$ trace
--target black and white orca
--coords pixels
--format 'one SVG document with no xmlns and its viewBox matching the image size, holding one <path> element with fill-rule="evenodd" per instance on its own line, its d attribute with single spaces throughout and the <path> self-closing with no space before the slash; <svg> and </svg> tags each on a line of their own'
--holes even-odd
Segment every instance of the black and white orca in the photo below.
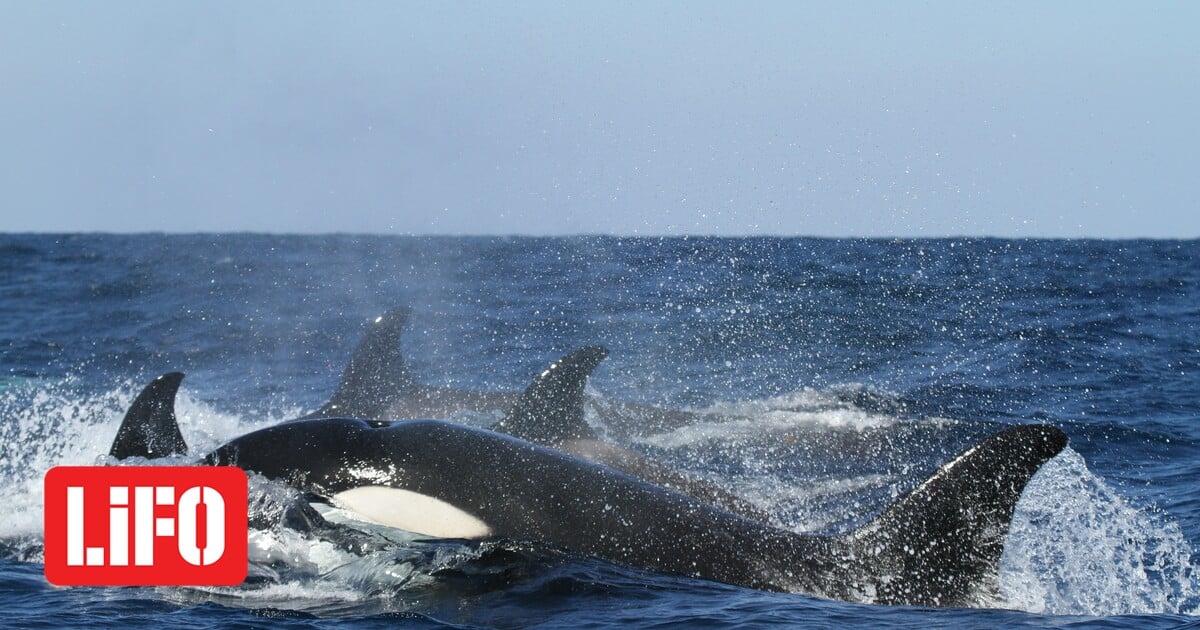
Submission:
<svg viewBox="0 0 1200 630">
<path fill-rule="evenodd" d="M 996 571 L 1015 506 L 1032 474 L 1067 445 L 1067 437 L 1057 428 L 1035 425 L 1010 428 L 966 450 L 867 524 L 843 536 L 802 535 L 733 513 L 696 498 L 579 457 L 501 433 L 434 420 L 393 421 L 333 418 L 294 421 L 255 431 L 232 440 L 201 458 L 205 464 L 232 465 L 284 482 L 369 520 L 428 536 L 471 539 L 502 538 L 543 542 L 631 566 L 757 588 L 868 602 L 933 606 L 968 605 L 996 590 Z M 171 450 L 175 443 L 173 399 L 182 375 L 172 374 L 153 382 L 130 408 L 111 453 L 145 457 Z M 577 411 L 558 399 L 531 406 L 531 413 Z"/>
<path fill-rule="evenodd" d="M 681 473 L 633 450 L 601 439 L 585 420 L 583 410 L 586 380 L 608 353 L 603 346 L 589 346 L 573 352 L 550 364 L 516 400 L 504 418 L 492 425 L 491 429 L 609 466 L 653 484 L 676 490 L 740 515 L 767 522 L 771 516 L 752 503 L 711 482 Z M 153 458 L 174 454 L 187 454 L 187 448 L 177 426 L 172 410 L 161 409 L 165 405 L 170 406 L 183 378 L 182 373 L 169 373 L 152 382 L 132 405 L 127 415 L 152 419 L 145 422 L 124 422 L 109 455 L 119 459 L 135 455 Z M 357 400 L 346 392 L 355 391 L 343 381 L 341 400 Z M 375 362 L 358 360 L 351 365 L 360 369 Z M 355 354 L 357 360 L 370 353 L 361 350 L 366 340 Z M 376 373 L 387 374 L 386 363 Z M 375 415 L 361 419 L 381 419 Z M 311 415 L 299 419 L 313 419 Z"/>
<path fill-rule="evenodd" d="M 584 407 L 612 410 L 625 403 L 604 402 L 602 407 L 595 407 L 596 398 L 586 396 L 584 389 L 588 377 L 609 354 L 603 346 L 587 346 L 555 360 L 522 394 L 492 393 L 422 385 L 411 376 L 402 352 L 400 337 L 412 311 L 400 306 L 374 319 L 355 350 L 330 401 L 303 419 L 342 417 L 387 420 L 402 418 L 450 418 L 462 412 L 480 413 L 507 410 L 505 416 L 490 429 L 613 467 L 647 482 L 673 489 L 747 517 L 769 522 L 770 515 L 750 502 L 713 483 L 680 472 L 613 441 L 602 439 L 584 418 Z M 673 423 L 695 422 L 703 419 L 693 414 L 646 407 L 622 406 L 627 420 L 631 412 L 639 422 L 674 412 Z M 612 421 L 614 416 L 607 414 L 605 420 Z"/>
</svg>

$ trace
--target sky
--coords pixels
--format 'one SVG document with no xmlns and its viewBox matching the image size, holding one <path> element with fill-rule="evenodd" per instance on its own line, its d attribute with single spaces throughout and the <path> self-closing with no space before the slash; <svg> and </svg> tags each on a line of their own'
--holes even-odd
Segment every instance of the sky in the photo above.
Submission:
<svg viewBox="0 0 1200 630">
<path fill-rule="evenodd" d="M 218 232 L 440 234 L 780 235 L 902 237 L 950 236 L 1200 238 L 1200 2 L 568 2 L 54 1 L 0 0 L 0 232 Z"/>
</svg>

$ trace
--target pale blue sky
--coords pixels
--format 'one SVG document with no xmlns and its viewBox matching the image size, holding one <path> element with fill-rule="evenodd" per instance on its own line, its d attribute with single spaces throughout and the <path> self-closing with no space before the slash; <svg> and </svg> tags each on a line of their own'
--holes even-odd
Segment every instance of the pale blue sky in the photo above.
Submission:
<svg viewBox="0 0 1200 630">
<path fill-rule="evenodd" d="M 1200 3 L 994 2 L 659 3 L 145 2 L 0 2 L 0 231 L 224 231 L 488 234 L 767 234 L 849 236 L 995 235 L 999 236 L 1200 237 Z"/>
</svg>

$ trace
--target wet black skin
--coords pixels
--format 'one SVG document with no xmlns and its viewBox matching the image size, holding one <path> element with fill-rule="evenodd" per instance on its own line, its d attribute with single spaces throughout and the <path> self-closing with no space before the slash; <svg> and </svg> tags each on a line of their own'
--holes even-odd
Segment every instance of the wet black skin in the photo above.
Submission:
<svg viewBox="0 0 1200 630">
<path fill-rule="evenodd" d="M 494 536 L 548 543 L 615 562 L 762 589 L 806 593 L 857 601 L 935 606 L 969 605 L 995 592 L 997 568 L 1016 503 L 1033 473 L 1068 444 L 1065 434 L 1052 427 L 1033 425 L 1008 428 L 965 451 L 866 525 L 841 537 L 809 536 L 780 529 L 677 490 L 577 456 L 497 432 L 431 420 L 404 421 L 319 419 L 285 423 L 238 437 L 204 458 L 205 463 L 236 465 L 330 501 L 340 491 L 367 485 L 397 488 L 435 497 L 485 521 Z M 583 381 L 603 356 L 603 349 L 585 348 L 545 371 L 499 425 L 508 433 L 533 435 L 578 449 L 584 444 L 603 447 L 582 422 Z M 110 451 L 115 458 L 164 456 L 186 452 L 174 415 L 174 398 L 183 374 L 171 373 L 152 381 L 131 405 Z M 624 463 L 638 474 L 644 462 Z"/>
<path fill-rule="evenodd" d="M 349 417 L 385 420 L 408 418 L 450 418 L 463 412 L 507 412 L 491 429 L 621 470 L 647 482 L 673 489 L 737 514 L 769 523 L 771 516 L 753 504 L 708 481 L 684 474 L 615 442 L 601 439 L 584 420 L 584 406 L 596 401 L 585 394 L 584 387 L 590 374 L 609 354 L 603 346 L 586 346 L 555 361 L 522 394 L 488 393 L 422 385 L 410 376 L 401 349 L 401 334 L 412 312 L 406 306 L 391 310 L 375 319 L 354 351 L 335 393 L 325 405 L 302 419 Z M 621 411 L 615 416 L 657 426 L 668 420 L 677 426 L 704 418 L 693 414 L 609 402 L 593 409 Z M 606 421 L 615 422 L 613 414 L 604 414 Z"/>
<path fill-rule="evenodd" d="M 325 498 L 354 487 L 384 485 L 435 497 L 483 519 L 497 537 L 546 542 L 614 562 L 767 590 L 809 593 L 832 598 L 934 606 L 962 605 L 995 588 L 995 571 L 1015 504 L 1029 478 L 1048 459 L 1065 447 L 1066 436 L 1051 427 L 1027 426 L 1009 429 L 968 450 L 863 528 L 842 537 L 805 536 L 727 512 L 686 495 L 647 483 L 614 469 L 492 431 L 427 420 L 396 422 L 336 419 L 292 422 L 240 436 L 204 458 L 205 464 L 236 465 Z"/>
</svg>

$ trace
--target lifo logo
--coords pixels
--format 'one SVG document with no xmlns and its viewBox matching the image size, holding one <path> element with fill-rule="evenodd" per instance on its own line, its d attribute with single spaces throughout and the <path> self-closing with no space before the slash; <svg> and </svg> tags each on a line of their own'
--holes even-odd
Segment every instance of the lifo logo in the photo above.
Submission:
<svg viewBox="0 0 1200 630">
<path fill-rule="evenodd" d="M 119 586 L 124 585 L 236 585 L 244 581 L 247 573 L 247 478 L 242 470 L 232 467 L 59 467 L 52 468 L 45 477 L 45 574 L 48 581 L 57 585 Z"/>
</svg>

